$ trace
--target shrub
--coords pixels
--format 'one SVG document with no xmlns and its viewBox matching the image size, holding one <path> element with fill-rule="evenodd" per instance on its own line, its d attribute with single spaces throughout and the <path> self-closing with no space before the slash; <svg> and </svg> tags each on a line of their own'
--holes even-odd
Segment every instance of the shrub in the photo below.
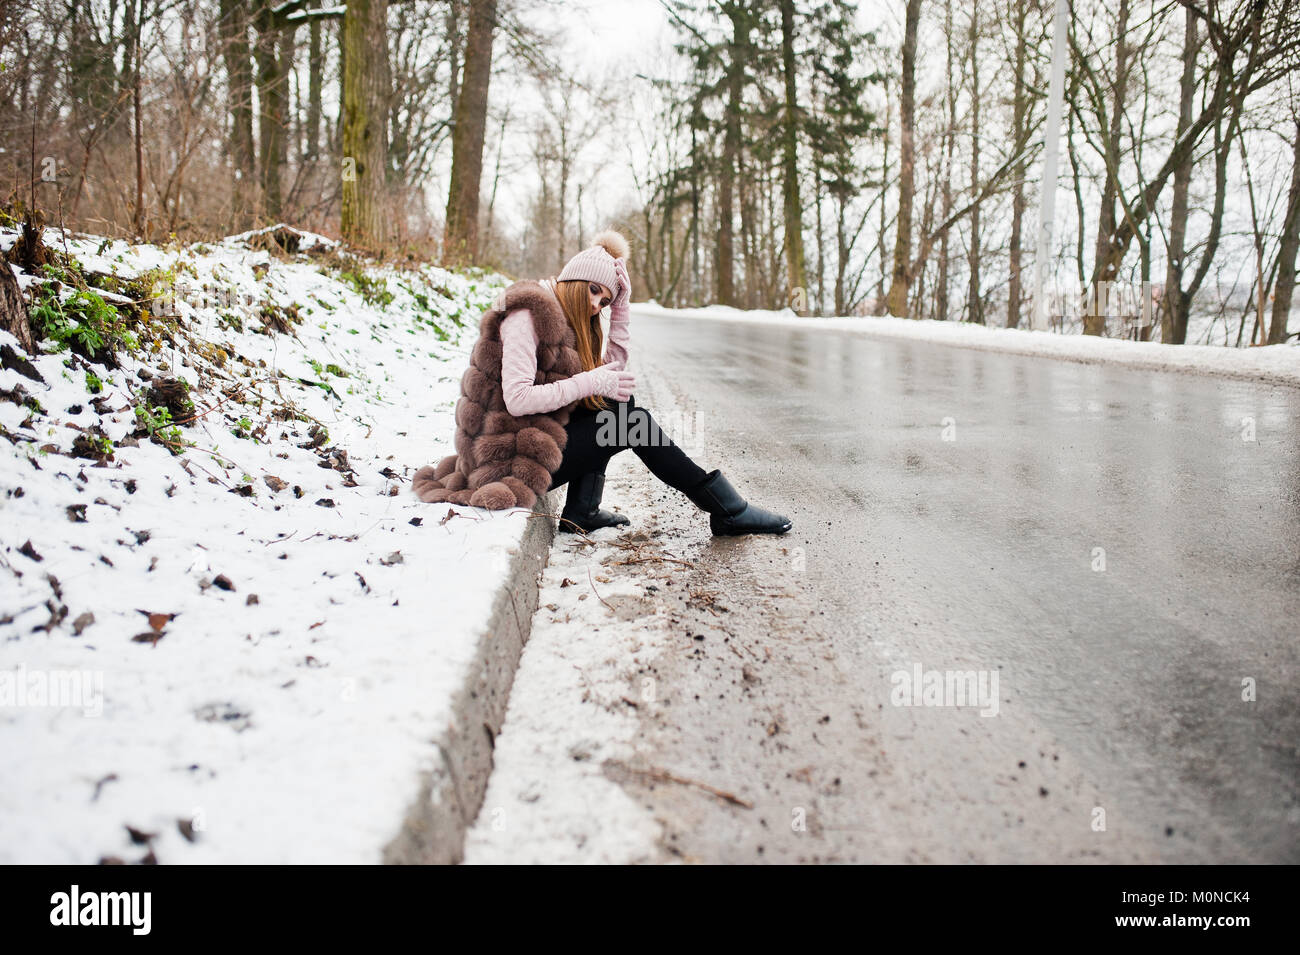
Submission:
<svg viewBox="0 0 1300 955">
<path fill-rule="evenodd" d="M 48 263 L 41 267 L 49 281 L 36 290 L 30 314 L 33 331 L 39 339 L 54 343 L 54 352 L 70 350 L 86 359 L 111 367 L 118 367 L 116 352 L 123 349 L 133 353 L 138 347 L 137 340 L 118 311 L 85 283 L 85 279 L 75 262 L 67 269 Z M 71 295 L 63 298 L 62 291 L 65 285 L 74 289 Z"/>
<path fill-rule="evenodd" d="M 173 424 L 171 414 L 167 407 L 159 406 L 152 409 L 145 405 L 137 405 L 135 413 L 140 429 L 147 433 L 148 437 L 153 441 L 164 446 L 174 455 L 180 454 L 186 445 L 179 427 Z"/>
<path fill-rule="evenodd" d="M 387 306 L 391 304 L 394 296 L 388 289 L 386 278 L 373 278 L 358 269 L 353 271 L 340 271 L 339 278 L 351 285 L 354 289 L 367 303 L 372 305 Z"/>
</svg>

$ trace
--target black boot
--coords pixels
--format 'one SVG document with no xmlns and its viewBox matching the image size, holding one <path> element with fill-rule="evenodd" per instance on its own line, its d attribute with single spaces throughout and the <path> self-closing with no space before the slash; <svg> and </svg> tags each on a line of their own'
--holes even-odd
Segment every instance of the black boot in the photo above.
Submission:
<svg viewBox="0 0 1300 955">
<path fill-rule="evenodd" d="M 700 508 L 710 513 L 710 524 L 713 535 L 739 535 L 753 533 L 770 533 L 781 534 L 791 529 L 792 523 L 788 518 L 748 503 L 716 468 L 699 484 L 686 494 Z"/>
<path fill-rule="evenodd" d="M 568 533 L 587 533 L 598 528 L 613 526 L 630 525 L 630 519 L 623 515 L 598 508 L 604 492 L 605 474 L 597 472 L 587 472 L 570 481 L 566 503 L 559 522 L 559 530 Z"/>
</svg>

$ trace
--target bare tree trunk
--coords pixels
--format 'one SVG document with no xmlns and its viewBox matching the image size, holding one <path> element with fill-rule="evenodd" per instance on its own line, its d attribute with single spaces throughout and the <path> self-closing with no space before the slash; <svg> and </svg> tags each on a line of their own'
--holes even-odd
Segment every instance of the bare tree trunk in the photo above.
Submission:
<svg viewBox="0 0 1300 955">
<path fill-rule="evenodd" d="M 886 280 L 892 277 L 892 266 L 888 260 L 887 237 L 887 203 L 882 198 L 879 204 L 879 225 L 877 231 L 876 252 L 879 262 L 879 271 L 877 275 L 874 315 L 884 315 L 887 310 L 887 295 Z M 886 79 L 882 85 L 882 91 L 885 97 L 885 115 L 881 130 L 881 146 L 882 150 L 881 171 L 882 183 L 888 180 L 892 103 Z M 839 214 L 840 226 L 844 227 L 845 211 L 840 209 Z M 838 254 L 844 253 L 842 248 Z"/>
<path fill-rule="evenodd" d="M 1228 97 L 1224 106 L 1215 110 L 1213 116 L 1214 191 L 1209 231 L 1201 246 L 1200 260 L 1195 272 L 1185 286 L 1178 286 L 1172 307 L 1176 309 L 1173 325 L 1174 343 L 1184 343 L 1191 303 L 1208 274 L 1215 258 L 1222 231 L 1227 189 L 1228 163 L 1233 143 L 1238 137 L 1245 96 L 1245 90 L 1240 90 Z M 1186 272 L 1187 251 L 1181 239 L 1178 248 L 1180 265 L 1178 282 L 1182 282 Z M 1121 236 L 1137 234 L 1134 229 L 1123 232 L 1128 222 L 1126 217 L 1125 224 L 1120 226 Z M 1188 161 L 1191 154 L 1189 150 L 1179 156 L 1179 162 Z M 1154 197 L 1153 187 L 1149 183 L 1146 192 Z M 1112 273 L 1102 273 L 1108 279 Z M 1185 227 L 1186 214 L 1184 210 L 1183 217 Z M 1176 164 L 1171 171 L 1177 172 Z M 1187 174 L 1190 181 L 1190 169 Z"/>
<path fill-rule="evenodd" d="M 786 305 L 790 304 L 789 297 L 795 295 L 795 289 L 804 289 L 804 300 L 807 301 L 802 223 L 802 211 L 799 188 L 797 154 L 798 132 L 798 112 L 794 49 L 794 0 L 781 0 L 782 42 L 782 55 L 785 85 L 785 120 L 783 132 L 783 173 L 784 225 L 788 292 Z"/>
<path fill-rule="evenodd" d="M 900 148 L 899 203 L 896 226 L 896 238 L 892 278 L 887 300 L 888 311 L 892 316 L 905 317 L 907 313 L 910 278 L 909 269 L 911 254 L 911 221 L 914 192 L 914 118 L 915 72 L 917 37 L 920 12 L 920 0 L 908 0 L 906 8 L 905 35 L 902 56 L 900 119 Z"/>
<path fill-rule="evenodd" d="M 698 225 L 700 218 L 701 168 L 696 124 L 693 120 L 690 125 L 691 137 L 691 158 L 690 175 L 692 218 L 691 253 L 691 276 L 690 301 L 694 304 L 702 304 L 702 289 L 706 287 L 703 282 Z"/>
<path fill-rule="evenodd" d="M 816 304 L 816 315 L 825 315 L 825 240 L 822 205 L 823 199 L 823 190 L 820 170 L 816 170 L 814 179 L 815 219 L 817 258 L 816 277 L 817 281 Z"/>
<path fill-rule="evenodd" d="M 848 251 L 846 212 L 847 199 L 842 191 L 836 193 L 836 271 L 834 288 L 835 312 L 837 316 L 847 315 L 846 286 L 846 278 Z"/>
<path fill-rule="evenodd" d="M 474 0 L 470 4 L 463 81 L 456 102 L 452 140 L 452 167 L 444 237 L 443 259 L 446 264 L 468 264 L 476 260 L 478 253 L 478 216 L 489 85 L 491 74 L 493 38 L 497 23 L 497 0 Z"/>
<path fill-rule="evenodd" d="M 306 153 L 308 159 L 314 160 L 319 157 L 322 108 L 323 53 L 322 32 L 324 26 L 319 18 L 312 18 L 310 25 L 308 63 L 309 83 L 307 116 L 306 121 Z M 319 6 L 320 0 L 312 0 L 311 7 Z"/>
<path fill-rule="evenodd" d="M 287 155 L 288 77 L 292 64 L 294 27 L 281 22 L 274 11 L 273 0 L 258 0 L 253 20 L 258 38 L 253 52 L 258 67 L 260 176 L 263 215 L 273 221 L 278 220 L 282 212 L 282 174 Z"/>
<path fill-rule="evenodd" d="M 979 174 L 980 138 L 980 106 L 978 30 L 978 5 L 972 7 L 969 33 L 972 86 L 971 91 L 971 117 L 972 121 L 970 182 L 972 195 L 977 195 L 980 187 Z M 982 301 L 980 294 L 980 205 L 976 204 L 971 211 L 971 230 L 968 257 L 969 278 L 967 312 L 970 322 L 984 324 Z"/>
<path fill-rule="evenodd" d="M 1161 313 L 1161 340 L 1166 343 L 1185 343 L 1191 296 L 1183 288 L 1186 230 L 1189 208 L 1189 190 L 1192 174 L 1192 157 L 1190 152 L 1174 170 L 1172 203 L 1168 241 L 1168 258 Z M 1180 84 L 1180 104 L 1176 138 L 1182 135 L 1191 124 L 1196 84 L 1196 63 L 1199 46 L 1196 16 L 1188 7 L 1185 11 L 1185 32 L 1183 52 L 1183 69 Z"/>
<path fill-rule="evenodd" d="M 765 188 L 761 194 L 767 215 L 764 235 L 769 259 L 767 267 L 763 271 L 769 278 L 766 291 L 767 304 L 763 307 L 777 309 L 789 303 L 789 293 L 782 290 L 782 277 L 785 246 L 789 240 L 785 233 L 784 202 L 779 209 L 776 203 L 779 178 L 783 178 L 783 169 L 773 164 L 765 177 Z"/>
<path fill-rule="evenodd" d="M 384 206 L 385 171 L 387 163 L 387 122 L 390 84 L 386 22 L 388 0 L 349 0 L 343 21 L 342 40 L 344 63 L 342 206 L 341 226 L 344 237 L 350 241 L 367 244 L 386 241 L 389 233 Z"/>
<path fill-rule="evenodd" d="M 0 328 L 14 336 L 18 341 L 20 347 L 29 355 L 38 355 L 35 339 L 30 324 L 27 306 L 16 278 L 7 261 L 0 257 Z M 10 367 L 7 361 L 4 367 Z"/>
<path fill-rule="evenodd" d="M 134 53 L 133 58 L 133 87 L 134 137 L 136 176 L 136 184 L 134 222 L 134 233 L 137 240 L 145 239 L 143 137 L 141 103 L 141 36 L 144 18 L 144 0 L 140 0 L 133 32 Z"/>
<path fill-rule="evenodd" d="M 952 213 L 952 190 L 951 177 L 954 160 L 957 117 L 956 110 L 958 84 L 953 80 L 952 0 L 945 0 L 946 75 L 948 80 L 945 88 L 948 110 L 948 123 L 944 138 L 945 155 L 943 180 L 941 185 L 942 207 L 942 219 L 946 221 Z M 941 321 L 948 320 L 949 304 L 949 274 L 950 268 L 949 231 L 945 230 L 941 238 L 935 301 L 936 318 Z"/>
<path fill-rule="evenodd" d="M 1255 314 L 1250 341 L 1251 345 L 1266 344 L 1267 331 L 1264 322 L 1264 315 L 1266 296 L 1264 233 L 1260 222 L 1250 167 L 1243 137 L 1238 137 L 1237 141 L 1240 151 L 1243 171 L 1245 176 L 1251 217 L 1253 240 L 1256 257 L 1256 291 Z"/>
<path fill-rule="evenodd" d="M 1140 299 L 1137 314 L 1138 321 L 1137 338 L 1141 341 L 1150 341 L 1152 327 L 1151 272 L 1151 236 L 1150 223 L 1148 223 L 1140 245 Z"/>
<path fill-rule="evenodd" d="M 555 228 L 554 245 L 557 263 L 566 262 L 569 256 L 566 231 L 568 187 L 573 161 L 568 149 L 569 114 L 569 97 L 566 89 L 562 97 L 563 107 L 556 117 L 559 140 L 556 158 L 559 166 L 558 186 L 559 190 L 554 224 Z"/>
<path fill-rule="evenodd" d="M 582 237 L 587 234 L 584 229 L 584 222 L 582 201 L 583 193 L 583 183 L 579 182 L 577 186 L 576 204 L 577 214 L 576 233 L 578 237 L 578 241 L 582 243 Z"/>
<path fill-rule="evenodd" d="M 742 108 L 744 63 L 747 57 L 749 41 L 749 24 L 745 10 L 733 9 L 728 11 L 732 21 L 732 38 L 728 59 L 728 101 L 725 108 L 725 130 L 723 156 L 719 185 L 719 232 L 717 250 L 717 299 L 720 304 L 736 306 L 737 302 L 734 281 L 734 216 L 733 179 L 737 174 L 740 149 L 740 112 Z"/>
<path fill-rule="evenodd" d="M 346 117 L 343 105 L 346 100 L 346 92 L 345 83 L 348 75 L 347 62 L 347 46 L 343 24 L 339 24 L 338 50 L 339 58 L 338 83 L 338 100 L 340 104 L 335 121 L 330 128 L 330 151 L 336 157 L 343 155 L 343 134 Z"/>
<path fill-rule="evenodd" d="M 1272 315 L 1267 344 L 1283 344 L 1287 337 L 1287 328 L 1296 280 L 1297 266 L 1297 252 L 1300 245 L 1300 119 L 1296 120 L 1292 179 L 1290 184 L 1286 214 L 1284 216 Z"/>
<path fill-rule="evenodd" d="M 756 205 L 756 196 L 763 189 L 755 168 L 750 168 L 746 162 L 744 150 L 739 153 L 740 204 L 742 253 L 745 269 L 745 281 L 743 289 L 743 308 L 750 309 L 759 307 L 759 278 L 762 270 L 758 267 L 758 243 Z"/>
<path fill-rule="evenodd" d="M 1106 173 L 1100 208 L 1095 261 L 1103 261 L 1114 238 L 1117 224 L 1115 206 L 1119 191 L 1118 172 L 1120 153 L 1120 140 L 1123 131 L 1122 116 L 1125 104 L 1128 66 L 1127 61 L 1128 45 L 1127 40 L 1129 5 L 1128 0 L 1120 0 L 1116 30 L 1116 70 L 1113 90 L 1114 94 L 1104 146 Z M 1105 333 L 1108 301 L 1106 280 L 1093 283 L 1091 299 L 1084 317 L 1083 334 L 1097 336 Z"/>
<path fill-rule="evenodd" d="M 290 81 L 296 53 L 296 24 L 283 25 L 278 32 L 276 67 L 279 117 L 278 135 L 272 160 L 275 165 L 275 176 L 277 187 L 281 194 L 278 198 L 281 209 L 276 212 L 275 218 L 281 218 L 283 203 L 283 191 L 280 184 L 288 164 L 288 153 L 290 137 L 289 119 L 291 114 L 290 91 Z"/>
<path fill-rule="evenodd" d="M 1076 221 L 1075 252 L 1075 264 L 1079 287 L 1085 287 L 1085 268 L 1086 229 L 1087 215 L 1082 190 L 1082 176 L 1081 165 L 1074 140 L 1076 116 L 1076 111 L 1071 108 L 1068 112 L 1068 125 L 1066 139 L 1066 146 L 1071 166 L 1072 191 L 1075 202 Z M 1071 103 L 1078 88 L 1078 82 L 1073 82 L 1063 98 Z"/>
<path fill-rule="evenodd" d="M 454 117 L 458 102 L 461 77 L 461 57 L 462 49 L 460 23 L 460 15 L 465 0 L 448 0 L 445 20 L 448 43 L 448 55 L 449 77 L 448 99 L 451 113 Z"/>
<path fill-rule="evenodd" d="M 498 142 L 486 217 L 485 232 L 489 239 L 493 234 L 495 200 L 502 176 L 502 159 L 506 134 L 510 117 L 510 108 L 508 103 L 502 116 L 498 134 Z M 480 254 L 486 251 L 480 248 Z"/>
<path fill-rule="evenodd" d="M 1026 166 L 1024 162 L 1018 162 L 1013 175 L 1012 217 L 1009 252 L 1008 310 L 1005 327 L 1018 328 L 1021 320 L 1022 286 L 1022 226 L 1025 209 L 1025 186 Z M 1013 141 L 1018 144 L 1026 141 L 1028 118 L 1028 85 L 1025 78 L 1028 28 L 1026 22 L 1030 6 L 1023 0 L 1017 0 L 1014 6 L 1016 41 L 1014 60 L 1013 127 Z"/>
</svg>

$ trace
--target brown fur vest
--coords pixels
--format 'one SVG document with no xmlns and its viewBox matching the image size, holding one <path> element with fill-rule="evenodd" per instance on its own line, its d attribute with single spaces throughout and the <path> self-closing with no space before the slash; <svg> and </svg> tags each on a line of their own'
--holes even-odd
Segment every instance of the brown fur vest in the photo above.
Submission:
<svg viewBox="0 0 1300 955">
<path fill-rule="evenodd" d="M 566 425 L 577 401 L 547 413 L 516 417 L 507 412 L 503 396 L 500 324 L 510 312 L 522 307 L 529 308 L 538 340 L 536 385 L 565 379 L 582 371 L 574 331 L 553 293 L 538 281 L 524 280 L 509 285 L 480 319 L 480 335 L 471 354 L 470 365 L 461 379 L 461 395 L 455 408 L 455 454 L 445 457 L 435 466 L 424 465 L 413 476 L 413 491 L 423 502 L 447 502 L 496 510 L 519 506 L 531 508 L 536 500 L 548 492 L 553 473 L 559 469 L 567 439 Z"/>
</svg>

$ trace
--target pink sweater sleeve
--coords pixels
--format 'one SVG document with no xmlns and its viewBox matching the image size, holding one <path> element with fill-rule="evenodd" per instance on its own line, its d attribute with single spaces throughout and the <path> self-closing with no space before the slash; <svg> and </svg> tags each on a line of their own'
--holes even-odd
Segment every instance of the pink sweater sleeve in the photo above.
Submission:
<svg viewBox="0 0 1300 955">
<path fill-rule="evenodd" d="M 618 307 L 611 307 L 610 329 L 606 347 L 604 367 L 614 370 L 627 370 L 628 346 L 630 339 L 629 323 L 630 313 L 629 307 L 626 303 Z"/>
<path fill-rule="evenodd" d="M 520 308 L 509 315 L 501 324 L 500 331 L 503 346 L 502 371 L 503 396 L 508 413 L 516 417 L 553 411 L 590 394 L 590 378 L 583 373 L 555 382 L 539 385 L 535 384 L 537 369 L 537 339 L 530 312 L 525 308 Z"/>
</svg>

